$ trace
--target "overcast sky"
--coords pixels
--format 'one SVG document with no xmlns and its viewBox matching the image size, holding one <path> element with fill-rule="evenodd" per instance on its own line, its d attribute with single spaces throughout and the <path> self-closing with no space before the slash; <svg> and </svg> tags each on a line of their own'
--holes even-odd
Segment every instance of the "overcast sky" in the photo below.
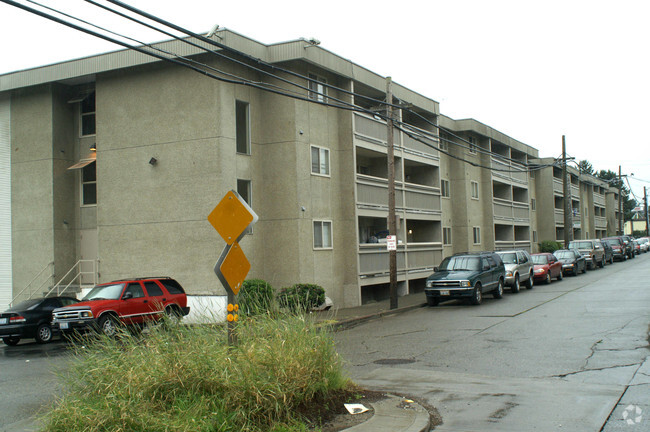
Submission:
<svg viewBox="0 0 650 432">
<path fill-rule="evenodd" d="M 439 102 L 442 113 L 456 119 L 473 118 L 538 149 L 541 157 L 560 157 L 562 135 L 566 135 L 567 153 L 579 160 L 588 159 L 596 170 L 607 169 L 617 172 L 620 164 L 624 174 L 634 174 L 629 180 L 634 194 L 642 200 L 644 186 L 650 188 L 650 141 L 647 130 L 650 113 L 650 0 L 590 1 L 577 0 L 513 1 L 502 0 L 352 1 L 329 0 L 325 2 L 251 0 L 238 2 L 210 0 L 163 1 L 159 0 L 123 0 L 134 6 L 197 32 L 206 32 L 216 24 L 268 44 L 305 37 L 319 38 L 322 47 Z M 113 45 L 64 27 L 0 2 L 0 38 L 3 55 L 0 64 L 0 74 L 118 49 Z M 141 30 L 81 0 L 39 0 L 44 4 L 63 9 L 67 13 L 148 42 L 168 39 L 163 35 Z"/>
</svg>

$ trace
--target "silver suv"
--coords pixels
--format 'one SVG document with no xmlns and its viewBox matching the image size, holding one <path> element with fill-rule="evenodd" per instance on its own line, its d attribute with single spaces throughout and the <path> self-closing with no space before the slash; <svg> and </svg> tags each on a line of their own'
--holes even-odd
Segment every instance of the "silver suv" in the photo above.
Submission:
<svg viewBox="0 0 650 432">
<path fill-rule="evenodd" d="M 596 239 L 589 239 L 587 240 L 574 240 L 569 243 L 568 249 L 577 249 L 583 256 L 584 254 L 589 269 L 595 269 L 597 266 L 601 268 L 605 266 L 605 250 L 600 240 Z"/>
<path fill-rule="evenodd" d="M 524 250 L 512 250 L 510 251 L 498 251 L 496 252 L 501 258 L 505 266 L 506 274 L 505 285 L 511 287 L 511 292 L 516 293 L 520 291 L 520 284 L 524 282 L 527 289 L 532 289 L 534 285 L 534 264 L 529 253 Z"/>
</svg>

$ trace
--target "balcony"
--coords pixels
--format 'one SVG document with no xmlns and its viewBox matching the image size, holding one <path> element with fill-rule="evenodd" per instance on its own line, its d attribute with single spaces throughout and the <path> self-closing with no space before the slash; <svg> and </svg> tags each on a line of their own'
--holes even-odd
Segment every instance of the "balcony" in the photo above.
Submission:
<svg viewBox="0 0 650 432">
<path fill-rule="evenodd" d="M 528 183 L 528 173 L 525 165 L 512 161 L 505 161 L 492 157 L 491 160 L 492 172 L 492 176 L 507 180 L 511 182 L 527 185 Z"/>
<path fill-rule="evenodd" d="M 525 250 L 532 253 L 532 244 L 530 240 L 518 241 L 499 240 L 495 240 L 495 250 Z"/>
<path fill-rule="evenodd" d="M 597 205 L 601 207 L 606 207 L 606 199 L 604 195 L 599 195 L 601 194 L 594 193 L 593 197 L 594 201 L 594 205 Z"/>
<path fill-rule="evenodd" d="M 395 195 L 396 209 L 416 213 L 434 214 L 441 215 L 441 205 L 440 188 L 409 183 L 396 182 Z M 388 211 L 388 183 L 387 179 L 360 174 L 357 174 L 357 207 L 363 208 Z"/>
<path fill-rule="evenodd" d="M 607 218 L 602 216 L 595 216 L 594 219 L 594 224 L 596 229 L 600 229 L 605 230 L 607 229 Z"/>
<path fill-rule="evenodd" d="M 428 274 L 433 272 L 433 268 L 439 264 L 442 260 L 442 244 L 438 242 L 433 243 L 399 244 L 397 252 L 397 271 L 402 279 L 408 278 L 408 274 L 417 273 L 423 273 Z M 389 253 L 386 249 L 386 244 L 363 244 L 359 245 L 359 276 L 363 279 L 373 279 L 363 284 L 380 283 L 389 276 Z"/>
<path fill-rule="evenodd" d="M 530 207 L 528 203 L 524 203 L 497 198 L 493 198 L 494 219 L 496 220 L 525 223 L 529 223 L 530 219 Z"/>
</svg>

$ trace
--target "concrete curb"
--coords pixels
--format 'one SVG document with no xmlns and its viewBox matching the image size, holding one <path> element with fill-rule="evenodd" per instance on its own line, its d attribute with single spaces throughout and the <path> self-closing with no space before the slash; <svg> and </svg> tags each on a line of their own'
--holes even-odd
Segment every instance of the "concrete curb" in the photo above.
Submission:
<svg viewBox="0 0 650 432">
<path fill-rule="evenodd" d="M 351 432 L 428 432 L 430 427 L 429 412 L 417 403 L 407 399 L 393 395 L 387 395 L 388 398 L 378 402 L 370 403 L 374 410 L 374 415 L 370 419 L 363 423 L 344 430 Z"/>
<path fill-rule="evenodd" d="M 426 303 L 419 304 L 391 310 L 382 311 L 363 316 L 350 318 L 330 324 L 333 330 L 337 331 L 349 329 L 372 320 L 390 316 L 427 306 Z"/>
</svg>

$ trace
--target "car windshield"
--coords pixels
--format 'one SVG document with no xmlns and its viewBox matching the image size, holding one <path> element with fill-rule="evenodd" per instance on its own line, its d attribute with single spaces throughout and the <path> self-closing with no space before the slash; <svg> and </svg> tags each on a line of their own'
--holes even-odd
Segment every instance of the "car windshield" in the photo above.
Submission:
<svg viewBox="0 0 650 432">
<path fill-rule="evenodd" d="M 479 270 L 480 259 L 476 257 L 458 256 L 460 257 L 449 257 L 444 259 L 439 268 L 441 270 L 454 271 L 467 270 Z"/>
<path fill-rule="evenodd" d="M 29 299 L 31 300 L 26 300 L 19 303 L 13 306 L 7 310 L 7 312 L 18 311 L 24 311 L 29 310 L 35 307 L 39 304 L 41 303 L 42 299 Z"/>
<path fill-rule="evenodd" d="M 516 255 L 516 253 L 498 253 L 501 258 L 504 264 L 516 264 L 517 260 Z"/>
<path fill-rule="evenodd" d="M 605 241 L 606 242 L 611 245 L 620 245 L 621 243 L 619 239 L 604 239 Z"/>
<path fill-rule="evenodd" d="M 548 262 L 548 257 L 545 255 L 532 255 L 532 262 L 535 264 L 547 264 Z"/>
<path fill-rule="evenodd" d="M 571 251 L 556 251 L 555 254 L 558 259 L 573 259 L 574 257 L 574 253 Z"/>
<path fill-rule="evenodd" d="M 120 283 L 121 284 L 116 284 L 96 286 L 87 294 L 83 297 L 82 301 L 96 300 L 107 299 L 119 299 L 123 289 L 124 284 Z"/>
<path fill-rule="evenodd" d="M 593 246 L 591 242 L 583 241 L 579 241 L 575 242 L 571 242 L 569 248 L 586 249 L 591 249 Z"/>
</svg>

